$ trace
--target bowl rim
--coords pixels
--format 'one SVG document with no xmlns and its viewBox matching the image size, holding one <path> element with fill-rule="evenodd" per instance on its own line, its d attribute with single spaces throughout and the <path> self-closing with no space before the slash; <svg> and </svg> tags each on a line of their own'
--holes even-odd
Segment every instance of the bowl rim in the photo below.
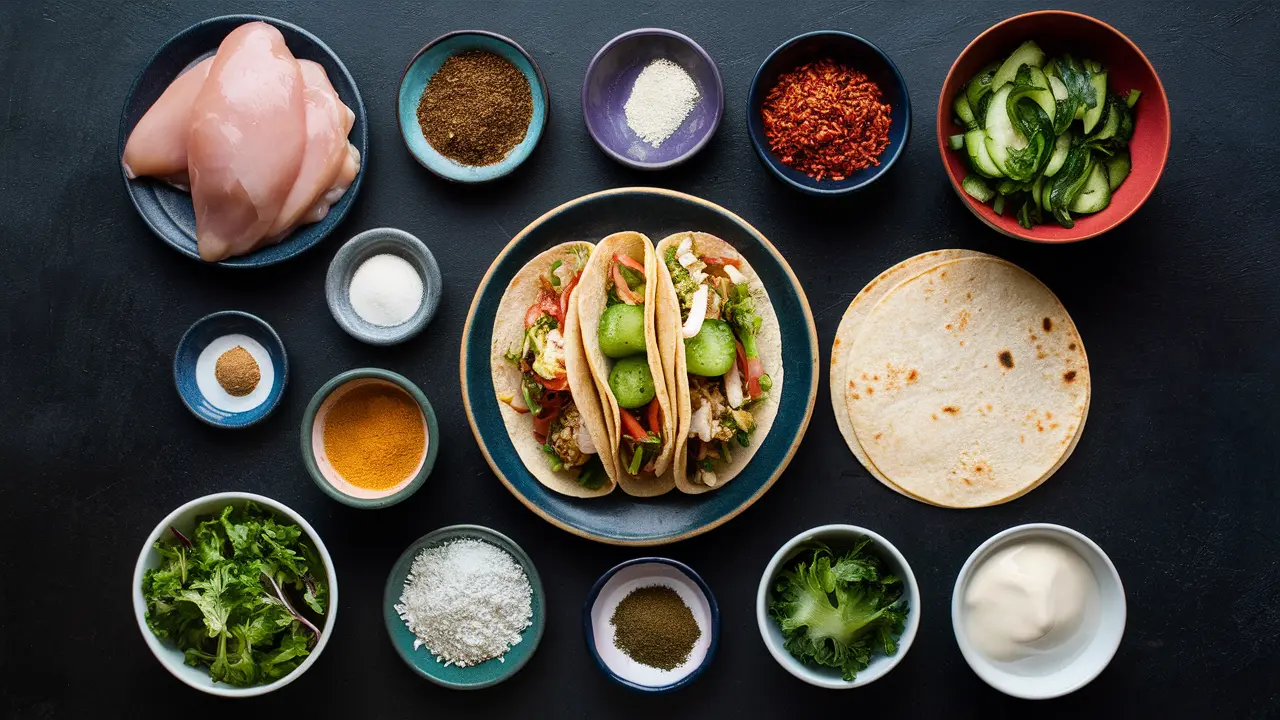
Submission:
<svg viewBox="0 0 1280 720">
<path fill-rule="evenodd" d="M 308 670 L 317 660 L 332 636 L 339 604 L 338 584 L 335 566 L 327 548 L 314 527 L 299 513 L 283 503 L 259 494 L 239 491 L 228 491 L 204 495 L 187 501 L 169 513 L 149 534 L 136 561 L 133 575 L 132 594 L 134 615 L 145 642 L 159 663 L 173 676 L 188 686 L 207 694 L 235 698 L 259 696 L 288 685 Z M 208 687 L 193 683 L 162 655 L 161 650 L 168 650 L 163 641 L 152 633 L 145 620 L 146 605 L 141 590 L 143 575 L 148 568 L 146 560 L 152 546 L 176 520 L 194 506 L 217 502 L 241 503 L 252 501 L 283 515 L 299 525 L 313 544 L 325 570 L 329 586 L 329 606 L 321 636 L 307 658 L 292 672 L 272 682 L 244 688 L 218 684 Z"/>
<path fill-rule="evenodd" d="M 486 526 L 468 523 L 445 526 L 427 533 L 408 545 L 392 565 L 385 583 L 382 600 L 384 623 L 388 638 L 400 659 L 417 675 L 443 687 L 459 690 L 473 690 L 491 687 L 512 677 L 532 659 L 543 636 L 546 624 L 546 594 L 538 571 L 531 557 L 522 547 L 507 535 Z M 393 607 L 403 586 L 404 578 L 397 578 L 396 568 L 405 560 L 431 545 L 438 544 L 445 535 L 476 539 L 494 544 L 511 555 L 525 572 L 534 597 L 540 598 L 541 602 L 531 618 L 532 637 L 527 633 L 522 634 L 521 643 L 531 643 L 532 648 L 523 658 L 510 664 L 503 662 L 502 674 L 496 678 L 478 683 L 459 683 L 432 676 L 417 666 L 396 642 L 392 634 L 392 619 L 386 610 Z M 395 618 L 402 624 L 397 613 Z"/>
<path fill-rule="evenodd" d="M 624 32 L 607 41 L 591 58 L 584 73 L 580 95 L 580 101 L 584 123 L 592 140 L 606 155 L 623 165 L 637 170 L 654 171 L 674 167 L 687 161 L 697 154 L 707 145 L 717 132 L 724 115 L 725 95 L 722 76 L 717 64 L 709 53 L 689 36 L 674 30 L 655 27 L 643 27 Z M 591 121 L 588 111 L 588 82 L 602 57 L 611 49 L 625 40 L 642 36 L 660 36 L 672 38 L 685 44 L 704 60 L 710 68 L 719 99 L 709 128 L 700 140 L 682 154 L 663 162 L 646 162 L 622 155 L 605 144 Z"/>
<path fill-rule="evenodd" d="M 793 676 L 811 685 L 828 689 L 849 689 L 868 685 L 883 677 L 896 668 L 911 648 L 917 635 L 922 611 L 919 584 L 913 571 L 904 554 L 894 545 L 880 534 L 858 525 L 836 523 L 813 527 L 794 536 L 783 544 L 767 563 L 757 589 L 756 606 L 757 625 L 766 648 L 780 666 Z M 879 674 L 867 680 L 864 670 L 852 681 L 818 678 L 800 672 L 805 666 L 783 648 L 774 644 L 769 634 L 769 629 L 775 621 L 768 615 L 768 601 L 772 583 L 782 564 L 794 558 L 796 548 L 806 542 L 834 534 L 871 538 L 877 550 L 897 562 L 902 568 L 900 575 L 904 583 L 904 593 L 909 604 L 908 618 L 902 634 L 898 637 L 898 650 L 893 656 L 884 656 L 886 664 Z"/>
<path fill-rule="evenodd" d="M 418 335 L 433 319 L 443 291 L 439 266 L 428 246 L 416 236 L 402 229 L 386 226 L 364 230 L 348 239 L 337 251 L 329 263 L 326 273 L 326 302 L 333 318 L 346 333 L 357 340 L 375 346 L 389 346 L 404 342 Z M 396 333 L 383 337 L 369 336 L 362 328 L 351 322 L 338 308 L 352 308 L 348 293 L 350 283 L 338 284 L 341 279 L 339 275 L 340 261 L 359 267 L 355 261 L 371 243 L 384 239 L 389 240 L 421 260 L 426 269 L 422 277 L 423 295 L 421 308 L 408 321 L 387 330 L 399 329 Z M 330 292 L 329 287 L 332 282 L 337 290 Z"/>
<path fill-rule="evenodd" d="M 649 556 L 636 558 L 619 563 L 600 576 L 588 592 L 582 611 L 582 622 L 585 642 L 592 658 L 609 679 L 620 685 L 639 692 L 658 694 L 672 692 L 689 684 L 702 674 L 711 663 L 718 647 L 721 628 L 721 619 L 717 601 L 711 589 L 698 573 L 686 564 L 670 558 Z M 592 608 L 604 586 L 619 572 L 628 567 L 644 564 L 661 564 L 675 568 L 696 584 L 707 600 L 710 611 L 711 623 L 710 631 L 711 639 L 706 653 L 700 664 L 684 677 L 670 684 L 659 686 L 644 685 L 621 677 L 612 670 L 601 657 L 594 643 Z"/>
<path fill-rule="evenodd" d="M 209 426 L 220 429 L 239 429 L 246 428 L 259 424 L 272 414 L 283 398 L 288 379 L 288 355 L 283 341 L 271 325 L 261 318 L 251 313 L 237 310 L 222 310 L 207 314 L 194 322 L 186 329 L 175 347 L 174 358 L 172 365 L 175 388 L 183 404 L 192 415 Z M 277 372 L 279 391 L 258 417 L 246 423 L 233 425 L 218 422 L 199 413 L 181 389 L 179 359 L 182 348 L 186 346 L 191 339 L 191 335 L 199 326 L 224 317 L 235 317 L 259 324 L 270 336 L 279 349 L 281 357 L 281 366 Z M 235 415 L 257 410 L 254 408 Z"/>
<path fill-rule="evenodd" d="M 1087 14 L 1066 10 L 1049 9 L 1032 11 L 1012 16 L 992 25 L 971 40 L 955 58 L 943 79 L 939 92 L 936 134 L 942 164 L 954 190 L 969 211 L 989 228 L 1007 237 L 1039 244 L 1056 245 L 1078 242 L 1099 236 L 1115 228 L 1138 212 L 1154 192 L 1166 168 L 1171 147 L 1172 127 L 1172 115 L 1167 93 L 1158 73 L 1150 61 L 1135 42 L 1117 28 L 1102 20 Z M 947 135 L 943 130 L 943 122 L 949 122 L 950 110 L 946 95 L 946 89 L 961 60 L 988 35 L 1002 26 L 1040 15 L 1071 17 L 1088 21 L 1113 35 L 1133 50 L 1152 76 L 1166 117 L 1163 147 L 1154 180 L 1131 210 L 1112 222 L 1095 230 L 1061 238 L 1042 238 L 1029 236 L 1019 225 L 1016 230 L 993 224 L 975 206 L 977 201 L 968 197 L 947 161 L 950 151 L 947 142 Z"/>
<path fill-rule="evenodd" d="M 1078 531 L 1060 524 L 1039 522 L 1020 524 L 998 532 L 979 545 L 968 557 L 957 574 L 950 605 L 951 621 L 956 642 L 966 662 L 976 675 L 993 688 L 1011 696 L 1031 700 L 1056 698 L 1069 694 L 1085 686 L 1103 672 L 1119 649 L 1127 622 L 1127 603 L 1121 578 L 1114 564 L 1106 553 L 1097 543 Z M 1082 544 L 1106 567 L 1119 592 L 1120 601 L 1113 611 L 1120 614 L 1120 626 L 1113 643 L 1108 643 L 1104 661 L 1092 672 L 1083 677 L 1080 682 L 1048 693 L 1026 692 L 1018 681 L 1006 683 L 1006 679 L 1016 677 L 992 669 L 991 664 L 972 647 L 962 631 L 963 591 L 969 582 L 979 559 L 988 556 L 998 548 L 1024 536 L 1037 536 L 1056 535 L 1070 538 Z"/>
<path fill-rule="evenodd" d="M 366 367 L 347 370 L 333 377 L 315 392 L 303 413 L 300 428 L 300 445 L 303 462 L 312 480 L 325 494 L 341 503 L 357 509 L 382 509 L 399 503 L 407 499 L 421 488 L 432 471 L 437 456 L 440 437 L 437 419 L 430 401 L 419 387 L 403 375 L 382 368 Z M 374 498 L 356 498 L 343 493 L 329 483 L 321 473 L 315 459 L 315 452 L 311 438 L 313 425 L 321 405 L 333 391 L 349 382 L 362 379 L 374 379 L 392 383 L 411 396 L 417 403 L 424 416 L 427 433 L 426 456 L 419 471 L 401 489 L 385 496 Z"/>
<path fill-rule="evenodd" d="M 889 55 L 873 42 L 861 36 L 842 30 L 827 29 L 809 31 L 790 38 L 771 51 L 756 71 L 748 87 L 746 114 L 748 136 L 759 157 L 772 174 L 791 187 L 805 193 L 817 196 L 834 197 L 865 189 L 888 172 L 902 155 L 909 141 L 912 117 L 909 89 L 904 76 Z M 876 167 L 872 175 L 860 183 L 841 188 L 824 188 L 818 185 L 806 184 L 784 175 L 775 165 L 777 161 L 756 133 L 752 132 L 751 122 L 755 97 L 761 92 L 760 79 L 765 70 L 776 58 L 778 54 L 802 40 L 817 36 L 839 36 L 865 46 L 882 59 L 902 89 L 903 105 L 903 138 L 887 160 Z"/>
<path fill-rule="evenodd" d="M 462 185 L 482 185 L 505 177 L 526 162 L 540 143 L 551 112 L 551 104 L 546 78 L 533 56 L 512 38 L 490 31 L 474 29 L 462 29 L 444 33 L 425 44 L 411 57 L 402 70 L 396 88 L 396 106 L 397 124 L 400 130 L 400 138 L 406 149 L 416 162 L 437 177 L 450 182 Z M 406 128 L 402 118 L 400 92 L 403 88 L 409 71 L 419 59 L 437 45 L 452 38 L 462 36 L 483 36 L 507 44 L 528 61 L 537 79 L 537 88 L 531 87 L 531 92 L 539 92 L 543 99 L 544 110 L 542 121 L 535 125 L 532 118 L 527 132 L 534 132 L 534 140 L 526 154 L 503 171 L 490 177 L 473 179 L 448 175 L 432 167 L 416 154 L 406 141 L 406 134 L 410 129 L 421 132 L 420 128 Z"/>
</svg>

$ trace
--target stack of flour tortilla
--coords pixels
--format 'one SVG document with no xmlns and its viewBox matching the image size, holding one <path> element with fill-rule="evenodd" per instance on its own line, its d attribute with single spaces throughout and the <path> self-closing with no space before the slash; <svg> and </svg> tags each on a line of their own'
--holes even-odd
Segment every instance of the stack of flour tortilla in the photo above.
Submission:
<svg viewBox="0 0 1280 720">
<path fill-rule="evenodd" d="M 831 365 L 832 402 L 839 427 L 852 452 L 874 477 L 901 494 L 935 505 L 960 508 L 988 506 L 1014 499 L 1037 487 L 1064 463 L 1081 436 L 1090 401 L 1090 367 L 1077 328 L 1056 296 L 1030 273 L 1002 259 L 968 250 L 940 250 L 912 257 L 881 273 L 856 296 L 842 318 L 833 347 Z"/>
</svg>

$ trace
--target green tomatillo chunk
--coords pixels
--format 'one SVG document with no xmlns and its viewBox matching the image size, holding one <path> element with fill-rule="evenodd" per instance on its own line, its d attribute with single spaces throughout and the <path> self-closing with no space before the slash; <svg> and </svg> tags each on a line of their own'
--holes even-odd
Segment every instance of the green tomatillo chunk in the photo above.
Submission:
<svg viewBox="0 0 1280 720">
<path fill-rule="evenodd" d="M 686 353 L 687 372 L 698 376 L 715 377 L 721 376 L 728 372 L 735 362 L 736 354 L 735 336 L 731 327 L 727 322 L 715 319 L 706 319 L 696 336 L 684 340 Z"/>
<path fill-rule="evenodd" d="M 627 409 L 634 409 L 644 407 L 655 397 L 655 386 L 646 355 L 629 356 L 616 361 L 608 376 L 608 383 L 620 407 Z"/>
<path fill-rule="evenodd" d="M 622 358 L 646 351 L 644 307 L 640 305 L 631 305 L 620 303 L 608 307 L 601 316 L 598 328 L 599 347 L 604 355 L 611 358 Z"/>
</svg>

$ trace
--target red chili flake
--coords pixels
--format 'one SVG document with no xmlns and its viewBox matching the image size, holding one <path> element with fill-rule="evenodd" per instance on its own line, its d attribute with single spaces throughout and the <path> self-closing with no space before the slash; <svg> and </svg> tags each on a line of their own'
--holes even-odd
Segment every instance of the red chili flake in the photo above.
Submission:
<svg viewBox="0 0 1280 720">
<path fill-rule="evenodd" d="M 782 75 L 766 96 L 762 109 L 765 132 L 771 149 L 783 163 L 817 180 L 844 180 L 856 171 L 879 165 L 879 158 L 889 144 L 890 105 L 883 102 L 880 88 L 863 73 L 828 58 L 802 65 Z"/>
</svg>

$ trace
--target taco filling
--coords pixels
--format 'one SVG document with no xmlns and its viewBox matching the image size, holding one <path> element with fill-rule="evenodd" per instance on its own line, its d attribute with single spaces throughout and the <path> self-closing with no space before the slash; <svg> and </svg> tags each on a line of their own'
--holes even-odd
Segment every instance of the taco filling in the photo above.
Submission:
<svg viewBox="0 0 1280 720">
<path fill-rule="evenodd" d="M 671 277 L 680 305 L 681 329 L 689 383 L 691 416 L 687 448 L 690 480 L 714 488 L 718 481 L 716 473 L 721 464 L 732 462 L 733 446 L 748 447 L 757 424 L 753 412 L 773 385 L 763 366 L 756 343 L 762 322 L 739 258 L 701 255 L 692 237 L 687 235 L 676 246 L 668 246 L 662 259 Z"/>
<path fill-rule="evenodd" d="M 619 407 L 621 440 L 618 455 L 618 467 L 633 476 L 652 471 L 663 446 L 662 411 L 656 396 L 656 386 L 648 363 L 645 333 L 645 293 L 647 280 L 644 265 L 628 255 L 617 253 L 610 258 L 606 282 L 607 302 L 598 327 L 598 341 L 602 354 L 615 360 L 608 376 L 608 385 Z"/>
<path fill-rule="evenodd" d="M 607 476 L 583 417 L 575 405 L 569 386 L 566 362 L 564 330 L 569 301 L 588 257 L 585 252 L 571 260 L 555 262 L 539 280 L 539 290 L 535 300 L 526 310 L 524 320 L 525 330 L 520 345 L 507 352 L 506 359 L 521 370 L 520 392 L 510 399 L 509 405 L 518 412 L 533 414 L 532 431 L 553 471 L 578 469 L 577 483 L 588 489 L 597 489 L 603 485 Z"/>
</svg>

